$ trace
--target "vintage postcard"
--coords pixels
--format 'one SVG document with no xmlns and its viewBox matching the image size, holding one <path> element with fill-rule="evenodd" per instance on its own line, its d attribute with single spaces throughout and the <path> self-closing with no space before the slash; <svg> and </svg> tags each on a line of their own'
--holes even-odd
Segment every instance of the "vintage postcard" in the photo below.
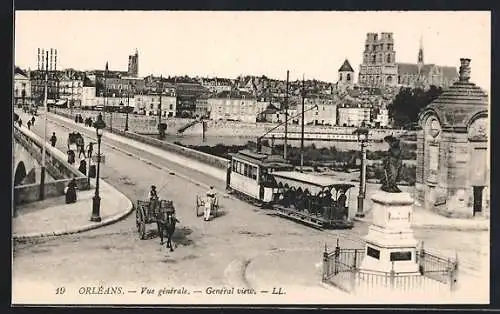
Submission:
<svg viewBox="0 0 500 314">
<path fill-rule="evenodd" d="M 326 304 L 489 303 L 490 189 L 490 12 L 431 12 L 167 11 L 15 11 L 13 116 L 12 303 L 16 305 L 119 304 Z"/>
</svg>

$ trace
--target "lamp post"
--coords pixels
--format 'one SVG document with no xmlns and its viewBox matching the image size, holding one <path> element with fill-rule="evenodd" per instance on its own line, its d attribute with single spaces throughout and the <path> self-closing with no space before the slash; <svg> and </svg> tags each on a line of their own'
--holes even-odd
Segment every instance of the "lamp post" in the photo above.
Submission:
<svg viewBox="0 0 500 314">
<path fill-rule="evenodd" d="M 356 217 L 360 217 L 361 218 L 365 216 L 364 211 L 364 203 L 366 188 L 366 148 L 368 140 L 369 129 L 363 126 L 355 130 L 353 133 L 357 134 L 358 140 L 361 146 L 361 158 L 360 181 L 358 197 Z"/>
<path fill-rule="evenodd" d="M 126 133 L 129 129 L 129 124 L 128 126 L 129 120 L 129 107 L 130 95 L 130 91 L 131 85 L 129 81 L 127 92 L 127 103 L 126 114 L 125 129 Z"/>
<path fill-rule="evenodd" d="M 100 112 L 98 116 L 96 122 L 94 122 L 94 126 L 96 130 L 98 148 L 97 157 L 97 166 L 96 181 L 95 194 L 93 198 L 92 213 L 90 221 L 95 222 L 101 222 L 100 211 L 100 205 L 99 186 L 100 164 L 101 158 L 101 154 L 100 150 L 101 146 L 101 138 L 103 134 L 103 131 L 106 125 L 102 118 L 102 114 Z"/>
</svg>

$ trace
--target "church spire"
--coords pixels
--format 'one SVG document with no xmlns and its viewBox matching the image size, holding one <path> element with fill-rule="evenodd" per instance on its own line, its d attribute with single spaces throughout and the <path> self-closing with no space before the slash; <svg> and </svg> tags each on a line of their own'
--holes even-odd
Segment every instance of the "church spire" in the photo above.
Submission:
<svg viewBox="0 0 500 314">
<path fill-rule="evenodd" d="M 423 39 L 421 35 L 420 39 L 420 43 L 418 55 L 418 62 L 419 64 L 423 64 L 424 63 L 423 46 Z"/>
</svg>

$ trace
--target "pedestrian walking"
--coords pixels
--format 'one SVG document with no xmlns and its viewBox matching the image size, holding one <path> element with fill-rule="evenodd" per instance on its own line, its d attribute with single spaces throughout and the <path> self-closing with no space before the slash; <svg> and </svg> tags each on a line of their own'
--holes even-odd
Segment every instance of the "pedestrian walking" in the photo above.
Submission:
<svg viewBox="0 0 500 314">
<path fill-rule="evenodd" d="M 28 119 L 27 126 L 28 130 L 30 130 L 31 125 L 31 121 L 29 120 Z"/>
<path fill-rule="evenodd" d="M 68 204 L 75 203 L 77 199 L 76 190 L 77 189 L 76 180 L 73 178 L 65 189 L 65 200 L 66 204 Z"/>
<path fill-rule="evenodd" d="M 52 147 L 56 147 L 55 146 L 57 140 L 57 137 L 56 136 L 54 131 L 50 139 L 51 145 Z"/>
<path fill-rule="evenodd" d="M 83 154 L 83 157 L 86 158 L 85 153 L 85 148 L 83 136 L 79 133 L 78 132 L 77 142 L 76 140 L 78 154 L 78 158 L 81 158 L 81 154 Z"/>
<path fill-rule="evenodd" d="M 18 126 L 21 127 L 22 125 L 22 119 L 18 119 Z"/>
<path fill-rule="evenodd" d="M 69 150 L 68 153 L 68 162 L 70 165 L 74 165 L 75 161 L 75 152 L 73 150 Z"/>
<path fill-rule="evenodd" d="M 93 148 L 93 144 L 95 143 L 91 142 L 88 145 L 87 150 L 87 154 L 88 158 L 92 158 Z"/>
<path fill-rule="evenodd" d="M 32 115 L 31 121 L 31 125 L 34 126 L 35 121 L 35 117 L 33 116 Z"/>
<path fill-rule="evenodd" d="M 85 175 L 87 174 L 87 164 L 84 158 L 80 161 L 80 165 L 78 170 Z"/>
</svg>

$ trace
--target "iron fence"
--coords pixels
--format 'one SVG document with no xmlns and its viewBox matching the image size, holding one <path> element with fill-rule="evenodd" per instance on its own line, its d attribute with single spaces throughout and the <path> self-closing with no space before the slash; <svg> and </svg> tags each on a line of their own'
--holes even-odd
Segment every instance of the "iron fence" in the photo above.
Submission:
<svg viewBox="0 0 500 314">
<path fill-rule="evenodd" d="M 458 259 L 449 259 L 425 251 L 422 246 L 418 252 L 417 262 L 418 262 L 420 274 L 400 272 L 395 272 L 394 269 L 388 272 L 365 270 L 361 270 L 360 266 L 365 254 L 365 249 L 346 249 L 340 248 L 338 239 L 334 252 L 328 252 L 326 245 L 323 255 L 323 282 L 331 284 L 344 291 L 351 293 L 355 293 L 377 289 L 386 289 L 389 291 L 411 292 L 420 291 L 454 291 L 456 286 L 458 266 Z"/>
</svg>

